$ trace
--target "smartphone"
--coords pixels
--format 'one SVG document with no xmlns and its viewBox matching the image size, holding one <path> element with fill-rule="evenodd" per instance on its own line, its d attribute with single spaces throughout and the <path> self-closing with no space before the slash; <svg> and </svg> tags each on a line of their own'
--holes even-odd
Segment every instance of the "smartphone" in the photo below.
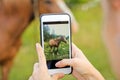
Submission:
<svg viewBox="0 0 120 80">
<path fill-rule="evenodd" d="M 55 64 L 59 61 L 63 59 L 70 59 L 71 57 L 71 51 L 72 53 L 71 44 L 71 20 L 69 15 L 67 14 L 45 14 L 40 17 L 40 23 L 41 27 L 40 25 L 41 39 L 41 44 L 44 50 L 44 51 L 46 58 L 47 65 L 49 72 L 51 75 L 57 73 L 59 73 L 70 74 L 72 69 L 70 68 L 72 67 L 68 66 L 61 68 L 56 67 Z"/>
</svg>

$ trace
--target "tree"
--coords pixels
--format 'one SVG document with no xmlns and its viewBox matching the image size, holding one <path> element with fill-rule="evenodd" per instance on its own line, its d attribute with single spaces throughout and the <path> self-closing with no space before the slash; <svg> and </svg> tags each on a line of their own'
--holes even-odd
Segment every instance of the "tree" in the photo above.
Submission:
<svg viewBox="0 0 120 80">
<path fill-rule="evenodd" d="M 50 38 L 50 29 L 46 24 L 43 28 L 44 37 L 44 41 L 48 41 Z"/>
<path fill-rule="evenodd" d="M 68 5 L 70 7 L 75 5 L 78 4 L 78 5 L 88 2 L 90 0 L 65 0 L 65 1 Z"/>
</svg>

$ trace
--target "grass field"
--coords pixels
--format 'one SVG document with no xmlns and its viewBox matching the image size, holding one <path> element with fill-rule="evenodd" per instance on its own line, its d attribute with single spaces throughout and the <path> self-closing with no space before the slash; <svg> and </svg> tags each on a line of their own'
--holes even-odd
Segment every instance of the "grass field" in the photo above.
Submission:
<svg viewBox="0 0 120 80">
<path fill-rule="evenodd" d="M 102 15 L 101 8 L 98 6 L 97 6 L 86 11 L 82 11 L 80 8 L 80 6 L 75 6 L 71 8 L 76 18 L 80 25 L 79 30 L 77 33 L 73 34 L 72 38 L 74 43 L 84 52 L 87 57 L 91 62 L 102 74 L 105 78 L 107 80 L 115 80 L 115 78 L 111 71 L 110 66 L 108 60 L 107 52 L 102 41 L 101 32 L 102 34 Z M 22 45 L 14 61 L 14 66 L 12 68 L 11 72 L 9 76 L 10 80 L 28 80 L 28 78 L 31 74 L 33 69 L 33 65 L 36 61 L 37 63 L 37 55 L 35 49 L 35 44 L 36 42 L 40 42 L 39 39 L 39 27 L 37 27 L 35 20 L 24 33 L 22 37 L 23 44 Z M 75 80 L 77 79 L 73 78 L 70 74 L 63 79 L 61 80 Z"/>
<path fill-rule="evenodd" d="M 48 42 L 44 42 L 44 46 L 45 52 L 44 50 L 46 57 L 46 59 L 49 60 L 57 60 L 65 58 L 69 58 L 69 44 L 61 42 L 58 48 L 58 51 L 56 52 L 57 49 L 56 46 L 54 50 L 53 48 L 51 49 Z"/>
</svg>

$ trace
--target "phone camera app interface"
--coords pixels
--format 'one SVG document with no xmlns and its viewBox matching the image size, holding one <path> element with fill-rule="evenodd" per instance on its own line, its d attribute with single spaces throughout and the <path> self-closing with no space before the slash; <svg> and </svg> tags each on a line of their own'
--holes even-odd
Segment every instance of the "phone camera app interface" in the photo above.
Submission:
<svg viewBox="0 0 120 80">
<path fill-rule="evenodd" d="M 70 27 L 68 23 L 68 21 L 63 21 L 59 22 L 43 22 L 43 32 L 44 40 L 43 38 L 44 42 L 44 51 L 46 56 L 48 68 L 51 69 L 57 68 L 55 67 L 55 63 L 64 58 L 65 58 L 65 59 L 70 57 L 69 50 L 70 52 L 69 48 L 70 50 L 70 43 L 69 45 L 70 41 Z"/>
</svg>

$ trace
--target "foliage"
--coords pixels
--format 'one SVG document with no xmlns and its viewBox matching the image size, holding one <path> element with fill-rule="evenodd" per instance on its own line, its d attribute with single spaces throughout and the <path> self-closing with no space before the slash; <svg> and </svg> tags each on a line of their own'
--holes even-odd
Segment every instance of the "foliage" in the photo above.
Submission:
<svg viewBox="0 0 120 80">
<path fill-rule="evenodd" d="M 90 0 L 65 0 L 67 3 L 72 4 L 82 4 L 88 2 Z"/>
<path fill-rule="evenodd" d="M 68 44 L 61 42 L 58 48 L 58 53 L 52 52 L 51 53 L 51 49 L 48 42 L 46 42 L 44 43 L 45 51 L 45 52 L 47 60 L 56 60 L 66 58 L 68 58 L 69 54 L 68 56 L 69 52 L 69 44 Z"/>
<path fill-rule="evenodd" d="M 43 33 L 45 37 L 44 36 L 44 41 L 48 41 L 51 36 L 50 35 L 50 30 L 48 26 L 44 26 L 43 29 L 44 27 L 43 32 Z"/>
<path fill-rule="evenodd" d="M 43 29 L 44 27 L 43 31 L 44 37 L 44 41 L 48 41 L 52 38 L 55 38 L 59 36 L 63 36 L 61 35 L 57 35 L 54 33 L 54 29 L 53 31 L 50 35 L 50 30 L 49 26 L 44 26 Z"/>
<path fill-rule="evenodd" d="M 97 4 L 95 3 L 101 1 L 99 0 L 65 0 L 65 1 L 69 7 L 73 7 L 73 6 L 85 4 L 88 5 L 88 3 L 95 4 Z"/>
<path fill-rule="evenodd" d="M 79 5 L 85 3 L 86 3 L 90 0 L 65 0 L 65 1 L 69 7 L 76 6 L 74 5 Z"/>
</svg>

